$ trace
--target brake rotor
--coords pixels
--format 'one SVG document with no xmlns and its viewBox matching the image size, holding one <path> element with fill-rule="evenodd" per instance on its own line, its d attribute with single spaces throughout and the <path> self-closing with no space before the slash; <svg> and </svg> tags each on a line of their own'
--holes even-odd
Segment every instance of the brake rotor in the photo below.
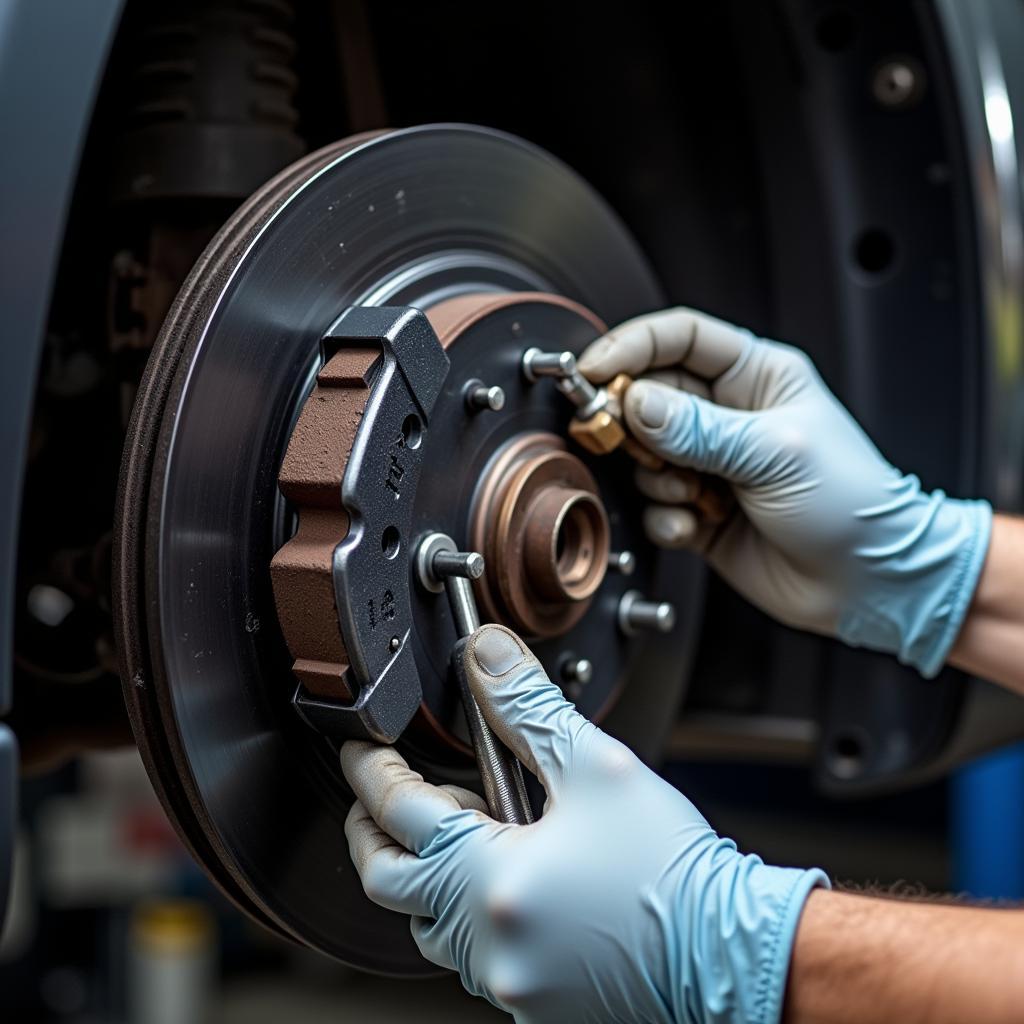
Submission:
<svg viewBox="0 0 1024 1024">
<path fill-rule="evenodd" d="M 628 544 L 639 553 L 637 577 L 690 612 L 699 579 L 690 564 L 658 559 L 644 549 L 626 495 L 631 470 L 624 457 L 590 461 L 564 441 L 569 411 L 557 393 L 524 385 L 517 365 L 531 322 L 557 346 L 580 350 L 600 328 L 661 304 L 657 288 L 634 243 L 602 201 L 558 161 L 516 138 L 477 128 L 437 125 L 345 140 L 295 163 L 253 196 L 220 231 L 182 287 L 154 349 L 135 406 L 124 458 L 115 537 L 116 620 L 125 694 L 140 750 L 166 809 L 198 861 L 236 903 L 265 925 L 356 966 L 405 974 L 431 973 L 412 942 L 405 919 L 368 903 L 348 858 L 341 827 L 351 799 L 341 779 L 333 747 L 294 712 L 296 626 L 284 615 L 290 653 L 275 608 L 270 569 L 307 511 L 277 488 L 288 445 L 324 366 L 321 339 L 348 306 L 409 306 L 425 310 L 448 340 L 449 372 L 421 446 L 424 463 L 406 545 L 426 529 L 442 529 L 467 542 L 473 529 L 493 551 L 515 533 L 492 533 L 490 512 L 526 500 L 495 467 L 513 465 L 531 487 L 538 522 L 550 523 L 550 566 L 543 562 L 548 527 L 531 527 L 539 594 L 557 605 L 560 584 L 590 609 L 536 644 L 554 678 L 568 653 L 584 654 L 603 669 L 575 698 L 588 713 L 599 714 L 623 690 L 622 738 L 651 754 L 680 697 L 684 665 L 670 663 L 697 624 L 687 613 L 670 645 L 656 635 L 627 645 L 608 627 L 627 581 L 592 578 L 593 552 Z M 431 778 L 471 780 L 473 771 L 444 671 L 450 639 L 444 603 L 409 580 L 410 644 L 423 688 L 423 708 L 401 742 L 410 758 Z M 503 411 L 468 415 L 462 386 L 473 377 L 504 388 L 510 401 Z M 523 600 L 496 576 L 481 603 L 515 626 Z M 477 311 L 458 325 L 444 319 L 461 301 Z M 549 296 L 567 296 L 584 312 Z M 489 306 L 487 296 L 514 296 Z M 601 543 L 601 513 L 610 531 Z"/>
</svg>

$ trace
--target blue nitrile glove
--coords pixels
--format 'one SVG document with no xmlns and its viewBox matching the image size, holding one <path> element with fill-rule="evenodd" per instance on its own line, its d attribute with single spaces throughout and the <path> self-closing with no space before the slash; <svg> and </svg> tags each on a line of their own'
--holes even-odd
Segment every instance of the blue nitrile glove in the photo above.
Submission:
<svg viewBox="0 0 1024 1024">
<path fill-rule="evenodd" d="M 949 499 L 941 490 L 926 494 L 915 476 L 902 474 L 887 462 L 822 381 L 808 357 L 791 346 L 763 340 L 722 321 L 685 309 L 674 309 L 630 321 L 591 345 L 578 363 L 583 374 L 600 383 L 621 372 L 654 378 L 633 383 L 625 394 L 625 419 L 640 441 L 675 465 L 720 476 L 731 485 L 737 500 L 736 514 L 719 530 L 702 528 L 685 504 L 693 496 L 694 478 L 678 470 L 639 473 L 638 486 L 657 503 L 645 511 L 648 535 L 662 546 L 698 548 L 723 578 L 755 604 L 784 623 L 838 637 L 850 644 L 893 653 L 929 678 L 940 670 L 960 629 L 987 552 L 992 512 L 987 502 Z"/>
<path fill-rule="evenodd" d="M 779 1020 L 793 939 L 804 902 L 814 885 L 829 885 L 822 872 L 765 866 L 757 856 L 740 854 L 731 840 L 719 838 L 688 799 L 644 766 L 629 750 L 577 713 L 515 634 L 501 626 L 484 626 L 473 635 L 464 653 L 469 682 L 490 725 L 543 784 L 548 797 L 542 819 L 528 826 L 499 824 L 488 816 L 478 796 L 454 787 L 434 787 L 412 771 L 393 748 L 349 741 L 341 752 L 343 770 L 358 798 L 345 825 L 351 853 L 369 898 L 383 906 L 412 916 L 413 937 L 427 960 L 459 972 L 465 987 L 526 1022 L 611 1024 L 615 1022 L 666 1022 L 772 1024 Z"/>
</svg>

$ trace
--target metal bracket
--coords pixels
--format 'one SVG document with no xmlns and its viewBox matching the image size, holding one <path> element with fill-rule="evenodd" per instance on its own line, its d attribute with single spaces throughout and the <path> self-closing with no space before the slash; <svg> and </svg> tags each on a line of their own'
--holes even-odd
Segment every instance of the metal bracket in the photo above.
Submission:
<svg viewBox="0 0 1024 1024">
<path fill-rule="evenodd" d="M 422 466 L 422 447 L 431 414 L 448 373 L 450 361 L 424 313 L 412 308 L 350 307 L 322 339 L 325 350 L 379 343 L 383 356 L 351 450 L 342 483 L 342 501 L 351 519 L 348 534 L 334 550 L 332 571 L 339 622 L 358 696 L 351 705 L 334 704 L 307 696 L 300 686 L 293 701 L 298 711 L 310 725 L 334 739 L 365 738 L 392 743 L 409 723 L 421 700 L 421 685 L 411 646 L 410 563 L 414 553 L 411 535 L 413 503 Z"/>
</svg>

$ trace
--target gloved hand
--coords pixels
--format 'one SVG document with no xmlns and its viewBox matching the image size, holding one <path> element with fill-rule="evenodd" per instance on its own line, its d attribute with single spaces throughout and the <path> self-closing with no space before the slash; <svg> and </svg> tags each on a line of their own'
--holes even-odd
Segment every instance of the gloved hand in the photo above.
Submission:
<svg viewBox="0 0 1024 1024">
<path fill-rule="evenodd" d="M 474 634 L 464 651 L 469 682 L 490 725 L 544 785 L 547 795 L 544 817 L 529 826 L 500 825 L 488 816 L 479 797 L 455 787 L 433 787 L 412 771 L 393 748 L 349 741 L 341 752 L 343 770 L 358 798 L 345 825 L 351 853 L 368 896 L 379 905 L 410 915 L 413 937 L 427 960 L 459 972 L 466 988 L 527 1022 L 723 1022 L 766 1024 L 779 1020 L 793 937 L 805 898 L 815 885 L 829 885 L 822 872 L 770 867 L 716 835 L 693 804 L 643 765 L 628 749 L 579 715 L 550 681 L 526 646 L 504 626 L 484 626 Z"/>
<path fill-rule="evenodd" d="M 986 557 L 992 512 L 987 502 L 951 500 L 941 491 L 923 492 L 919 480 L 892 467 L 826 387 L 808 357 L 791 346 L 763 340 L 722 321 L 685 309 L 675 309 L 632 320 L 593 343 L 579 360 L 579 369 L 594 382 L 605 382 L 620 372 L 653 378 L 632 383 L 625 396 L 625 417 L 638 440 L 673 464 L 720 476 L 731 485 L 737 500 L 736 514 L 718 530 L 701 529 L 684 502 L 692 498 L 693 480 L 676 472 L 639 471 L 638 486 L 655 503 L 644 514 L 648 534 L 658 545 L 701 549 L 713 568 L 741 594 L 784 623 L 838 637 L 850 644 L 893 653 L 928 677 L 940 670 L 957 635 Z"/>
</svg>

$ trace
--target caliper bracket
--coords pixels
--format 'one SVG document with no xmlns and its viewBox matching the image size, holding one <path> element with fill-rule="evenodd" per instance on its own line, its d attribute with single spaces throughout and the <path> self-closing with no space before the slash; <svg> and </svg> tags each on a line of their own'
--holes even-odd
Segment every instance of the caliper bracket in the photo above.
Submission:
<svg viewBox="0 0 1024 1024">
<path fill-rule="evenodd" d="M 331 567 L 336 608 L 348 663 L 345 678 L 355 698 L 347 705 L 310 693 L 299 683 L 293 703 L 306 722 L 332 739 L 365 738 L 392 743 L 409 723 L 421 701 L 421 687 L 411 645 L 412 613 L 409 592 L 413 503 L 422 466 L 422 450 L 431 415 L 451 364 L 426 316 L 418 310 L 404 307 L 349 307 L 334 324 L 322 340 L 325 362 L 341 349 L 379 346 L 382 354 L 345 468 L 340 498 L 349 518 L 348 532 L 334 548 Z"/>
</svg>

